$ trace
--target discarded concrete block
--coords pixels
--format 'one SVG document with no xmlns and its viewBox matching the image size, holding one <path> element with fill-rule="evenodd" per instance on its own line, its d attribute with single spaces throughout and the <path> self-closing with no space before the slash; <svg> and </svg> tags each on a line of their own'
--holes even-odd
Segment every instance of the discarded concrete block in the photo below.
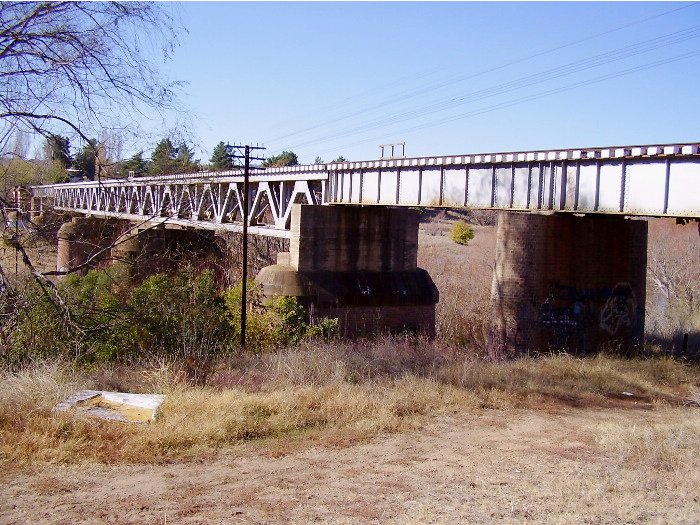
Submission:
<svg viewBox="0 0 700 525">
<path fill-rule="evenodd" d="M 72 410 L 90 416 L 113 421 L 142 423 L 151 421 L 156 419 L 159 407 L 165 399 L 165 395 L 155 394 L 136 394 L 89 390 L 83 390 L 72 395 L 54 408 L 58 411 L 67 411 Z"/>
</svg>

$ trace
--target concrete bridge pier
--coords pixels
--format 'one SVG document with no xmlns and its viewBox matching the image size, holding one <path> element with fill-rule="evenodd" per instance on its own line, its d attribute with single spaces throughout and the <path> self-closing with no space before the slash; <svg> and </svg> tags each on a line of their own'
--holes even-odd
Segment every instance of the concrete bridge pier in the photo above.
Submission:
<svg viewBox="0 0 700 525">
<path fill-rule="evenodd" d="M 501 212 L 498 221 L 496 262 L 492 285 L 492 320 L 488 344 L 490 353 L 497 358 L 513 357 L 534 352 L 563 349 L 578 354 L 592 354 L 605 345 L 631 353 L 643 344 L 645 312 L 647 251 L 647 223 L 643 220 L 630 220 L 620 216 L 556 214 L 549 215 Z"/>
<path fill-rule="evenodd" d="M 104 219 L 89 217 L 74 217 L 71 221 L 63 224 L 59 229 L 57 235 L 58 244 L 57 255 L 57 271 L 69 271 L 85 264 L 90 260 L 90 267 L 95 267 L 101 262 L 110 259 L 110 246 L 126 222 L 113 219 Z M 77 272 L 83 274 L 90 268 L 86 267 Z"/>
<path fill-rule="evenodd" d="M 129 221 L 124 220 L 87 217 L 74 217 L 71 221 L 62 225 L 58 231 L 57 270 L 64 271 L 74 269 L 90 261 L 90 265 L 77 272 L 82 275 L 90 268 L 112 263 L 122 264 L 126 271 L 122 276 L 126 279 L 143 278 L 156 273 L 170 271 L 184 258 L 188 257 L 195 261 L 202 255 L 218 254 L 214 240 L 214 232 L 162 225 L 153 226 L 145 224 L 135 229 Z"/>
<path fill-rule="evenodd" d="M 349 337 L 407 330 L 432 336 L 435 331 L 435 305 L 438 300 L 438 291 L 428 273 L 417 267 L 418 214 L 410 209 L 400 208 L 346 206 L 317 206 L 294 204 L 291 214 L 290 251 L 279 254 L 277 264 L 263 268 L 256 279 L 263 285 L 265 297 L 293 296 L 306 306 L 312 323 L 323 318 L 338 318 L 340 336 Z"/>
</svg>

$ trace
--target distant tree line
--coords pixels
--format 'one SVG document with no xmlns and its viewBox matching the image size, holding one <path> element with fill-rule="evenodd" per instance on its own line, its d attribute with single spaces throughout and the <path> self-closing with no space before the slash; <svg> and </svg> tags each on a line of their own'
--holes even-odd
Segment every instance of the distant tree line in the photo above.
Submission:
<svg viewBox="0 0 700 525">
<path fill-rule="evenodd" d="M 127 160 L 123 162 L 121 169 L 122 176 L 128 176 L 132 171 L 134 176 L 163 175 L 196 172 L 202 169 L 200 161 L 194 158 L 194 149 L 185 142 L 182 142 L 176 147 L 170 138 L 163 138 L 155 147 L 149 161 L 143 157 L 143 151 L 140 151 Z"/>
<path fill-rule="evenodd" d="M 204 164 L 194 158 L 193 150 L 183 142 L 175 149 L 171 140 L 166 138 L 160 141 L 156 146 L 150 160 L 144 158 L 144 152 L 140 151 L 122 164 L 122 173 L 127 174 L 133 171 L 134 176 L 159 175 L 183 173 L 202 171 L 224 171 L 233 169 L 237 167 L 231 152 L 231 146 L 221 140 L 214 148 L 208 164 Z M 284 151 L 279 154 L 268 157 L 262 163 L 262 167 L 277 167 L 299 165 L 299 160 L 297 154 L 291 151 Z M 346 162 L 345 158 L 341 156 L 331 162 Z M 324 163 L 320 158 L 316 157 L 314 164 Z"/>
<path fill-rule="evenodd" d="M 89 139 L 83 147 L 72 151 L 70 141 L 67 137 L 56 134 L 49 134 L 45 137 L 43 145 L 33 158 L 28 158 L 26 151 L 28 147 L 25 139 L 18 139 L 12 151 L 0 158 L 0 169 L 6 190 L 16 185 L 22 185 L 67 182 L 72 174 L 74 179 L 80 179 L 94 180 L 99 172 L 104 177 L 116 176 L 118 172 L 118 163 L 110 159 L 108 150 L 114 148 L 107 148 L 105 142 L 100 142 L 96 139 Z"/>
<path fill-rule="evenodd" d="M 26 159 L 26 144 L 16 146 L 17 153 L 0 158 L 0 165 L 5 175 L 6 190 L 15 185 L 26 185 L 88 180 L 100 178 L 126 177 L 131 175 L 135 177 L 189 173 L 204 171 L 224 171 L 236 168 L 229 145 L 221 141 L 214 147 L 208 163 L 203 163 L 195 157 L 194 147 L 182 140 L 177 147 L 171 138 L 164 138 L 156 144 L 149 158 L 141 150 L 124 161 L 114 157 L 115 148 L 108 145 L 105 140 L 90 139 L 81 147 L 73 149 L 69 138 L 58 134 L 51 134 L 46 137 L 37 159 Z M 265 167 L 277 167 L 299 165 L 298 155 L 291 151 L 284 151 L 264 159 L 261 165 Z M 324 160 L 317 156 L 313 164 L 323 164 Z M 341 156 L 330 162 L 346 162 L 345 158 Z"/>
</svg>

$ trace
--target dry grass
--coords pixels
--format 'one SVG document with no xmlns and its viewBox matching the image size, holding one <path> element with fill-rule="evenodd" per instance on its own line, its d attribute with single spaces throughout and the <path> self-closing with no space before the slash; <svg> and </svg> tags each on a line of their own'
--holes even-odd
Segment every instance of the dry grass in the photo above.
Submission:
<svg viewBox="0 0 700 525">
<path fill-rule="evenodd" d="M 41 365 L 17 375 L 5 375 L 0 383 L 0 463 L 146 462 L 160 462 L 181 458 L 204 457 L 252 440 L 289 438 L 331 443 L 359 441 L 383 432 L 397 432 L 416 426 L 425 415 L 468 410 L 572 405 L 579 406 L 606 406 L 619 403 L 644 402 L 650 408 L 682 402 L 700 382 L 698 370 L 670 359 L 626 360 L 602 356 L 584 360 L 562 355 L 495 364 L 452 349 L 439 348 L 427 342 L 389 339 L 372 344 L 321 345 L 260 356 L 243 358 L 223 364 L 211 374 L 210 386 L 188 387 L 175 363 L 158 363 L 146 370 L 124 370 L 81 378 L 60 364 Z M 105 388 L 104 381 L 110 386 L 129 383 L 131 391 L 160 391 L 169 394 L 158 421 L 145 425 L 128 425 L 51 412 L 55 403 L 77 388 Z"/>
<path fill-rule="evenodd" d="M 478 406 L 478 399 L 467 391 L 414 378 L 377 385 L 358 385 L 342 384 L 319 387 L 292 387 L 260 393 L 248 393 L 238 389 L 215 390 L 201 387 L 172 390 L 163 406 L 159 420 L 149 425 L 126 425 L 54 413 L 44 409 L 18 415 L 9 421 L 5 421 L 0 432 L 0 456 L 4 461 L 18 463 L 70 463 L 85 460 L 96 460 L 108 463 L 123 462 L 159 462 L 179 458 L 207 456 L 219 449 L 232 446 L 246 441 L 294 435 L 304 432 L 322 440 L 324 431 L 330 435 L 339 429 L 358 440 L 384 432 L 398 431 L 411 427 L 415 416 L 454 406 Z"/>
<path fill-rule="evenodd" d="M 609 454 L 627 467 L 645 470 L 678 471 L 687 470 L 688 466 L 698 462 L 697 452 L 698 436 L 700 436 L 700 419 L 687 417 L 686 412 L 663 407 L 666 413 L 663 424 L 655 424 L 643 423 L 630 426 L 617 423 L 608 423 L 600 427 L 596 436 L 596 442 Z"/>
<path fill-rule="evenodd" d="M 474 225 L 474 238 L 467 247 L 456 244 L 449 238 L 449 232 L 454 222 L 445 218 L 420 225 L 418 260 L 419 266 L 427 270 L 440 291 L 440 299 L 436 307 L 436 327 L 438 338 L 446 344 L 465 346 L 478 353 L 483 349 L 490 320 L 489 311 L 492 273 L 495 259 L 495 227 Z"/>
</svg>

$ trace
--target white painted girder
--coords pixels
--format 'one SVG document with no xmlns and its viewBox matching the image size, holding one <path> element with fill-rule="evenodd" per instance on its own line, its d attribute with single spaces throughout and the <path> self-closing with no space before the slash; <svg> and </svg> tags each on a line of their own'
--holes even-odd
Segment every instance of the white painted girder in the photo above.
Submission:
<svg viewBox="0 0 700 525">
<path fill-rule="evenodd" d="M 241 177 L 179 177 L 173 178 L 155 178 L 127 180 L 119 179 L 32 187 L 34 197 L 51 199 L 55 210 L 83 213 L 91 216 L 117 218 L 139 222 L 158 221 L 189 227 L 227 231 L 242 231 L 243 206 L 242 201 L 243 182 Z M 287 237 L 292 204 L 296 202 L 310 204 L 321 204 L 322 185 L 326 182 L 318 177 L 295 180 L 266 180 L 258 178 L 250 184 L 249 231 L 254 234 Z"/>
<path fill-rule="evenodd" d="M 441 165 L 337 170 L 329 174 L 328 203 L 442 207 L 466 207 L 474 209 L 549 211 L 700 218 L 700 156 L 675 155 L 655 158 L 608 158 L 519 162 L 514 161 L 485 164 Z"/>
</svg>

